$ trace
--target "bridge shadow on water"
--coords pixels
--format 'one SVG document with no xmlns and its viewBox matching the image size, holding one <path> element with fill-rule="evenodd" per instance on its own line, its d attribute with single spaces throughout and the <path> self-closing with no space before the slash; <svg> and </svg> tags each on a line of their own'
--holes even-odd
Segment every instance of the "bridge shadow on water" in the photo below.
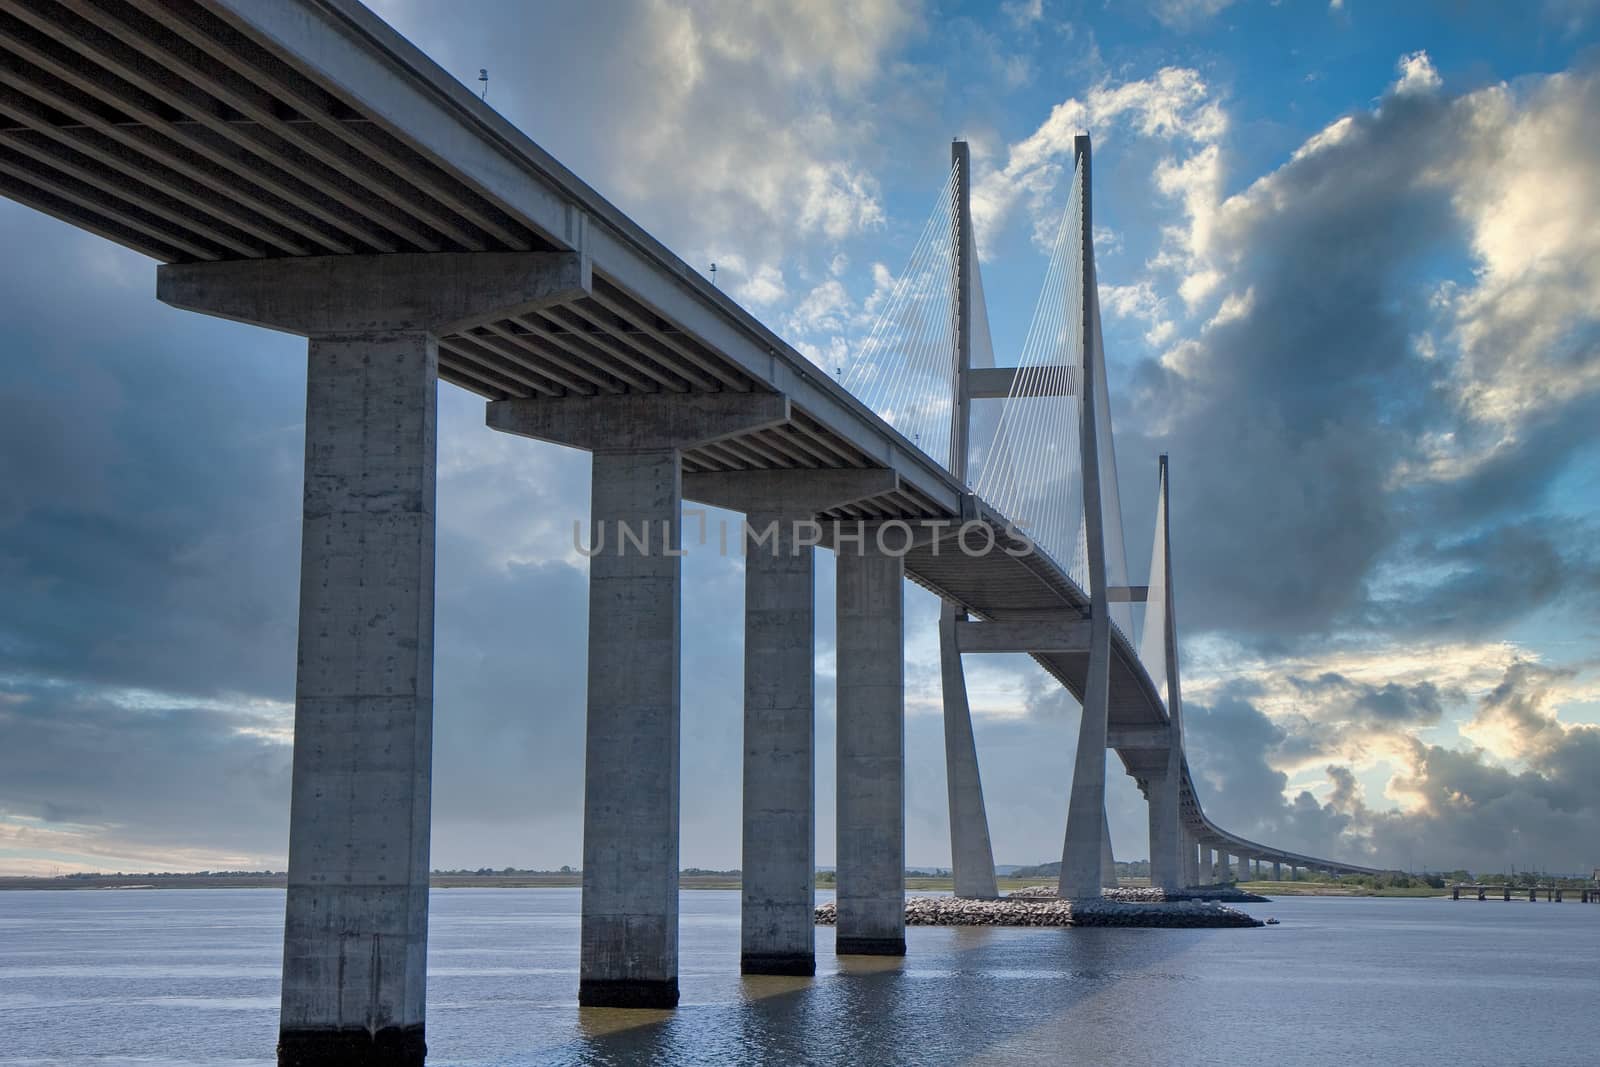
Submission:
<svg viewBox="0 0 1600 1067">
<path fill-rule="evenodd" d="M 904 959 L 833 956 L 831 929 L 818 930 L 818 975 L 813 979 L 750 977 L 728 984 L 726 997 L 708 997 L 695 975 L 685 973 L 683 1002 L 676 1012 L 644 1013 L 582 1008 L 576 1040 L 541 1051 L 537 1061 L 581 1065 L 776 1063 L 901 1064 L 992 1062 L 1105 1062 L 1127 1046 L 1128 1031 L 1163 994 L 1161 986 L 1198 980 L 1182 959 L 1222 938 L 1235 942 L 1252 935 L 1252 930 L 1170 930 L 914 927 L 908 930 L 909 954 Z"/>
</svg>

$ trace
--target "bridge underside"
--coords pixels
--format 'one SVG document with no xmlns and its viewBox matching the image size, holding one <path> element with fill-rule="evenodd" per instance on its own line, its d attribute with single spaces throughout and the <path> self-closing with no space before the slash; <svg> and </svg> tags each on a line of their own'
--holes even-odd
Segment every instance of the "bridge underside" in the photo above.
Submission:
<svg viewBox="0 0 1600 1067">
<path fill-rule="evenodd" d="M 891 650 L 853 665 L 860 726 L 840 760 L 867 769 L 841 797 L 869 816 L 889 808 L 904 772 L 892 673 L 902 573 L 983 623 L 1059 623 L 1089 618 L 1091 598 L 1044 552 L 1011 556 L 1007 522 L 951 473 L 583 183 L 365 8 L 346 0 L 0 0 L 0 194 L 170 265 L 305 264 L 327 258 L 366 270 L 397 257 L 556 256 L 582 263 L 581 280 L 552 299 L 439 325 L 374 305 L 367 331 L 333 337 L 273 316 L 227 315 L 311 335 L 304 573 L 296 734 L 355 706 L 384 744 L 331 731 L 330 745 L 296 745 L 296 812 L 350 800 L 329 822 L 391 834 L 378 849 L 291 846 L 291 885 L 316 907 L 292 912 L 285 959 L 328 1004 L 305 1002 L 335 1063 L 345 1042 L 383 1037 L 400 1049 L 391 1062 L 420 1062 L 430 750 L 435 377 L 504 405 L 587 412 L 621 399 L 694 409 L 732 400 L 781 414 L 698 437 L 596 449 L 595 515 L 676 523 L 681 490 L 699 475 L 763 472 L 889 472 L 877 487 L 804 511 L 822 520 L 979 520 L 1002 548 L 973 557 L 949 539 L 919 542 L 902 560 L 851 562 L 838 609 L 863 646 Z M 652 778 L 646 879 L 627 848 L 606 853 L 610 912 L 589 914 L 605 894 L 585 883 L 585 987 L 602 1003 L 662 1004 L 676 1001 L 677 569 L 661 560 L 642 567 L 591 563 L 590 766 L 637 760 Z M 1166 772 L 1174 732 L 1163 701 L 1127 634 L 1111 628 L 1107 740 L 1142 787 Z M 1336 872 L 1367 871 L 1259 845 L 1222 830 L 1206 819 L 1186 764 L 1177 793 L 1187 847 Z M 747 602 L 747 657 L 759 652 L 761 618 L 809 632 L 809 569 L 773 568 Z M 864 818 L 858 837 L 863 868 L 883 867 L 868 908 L 879 908 L 904 869 L 892 861 L 893 828 Z M 1060 646 L 1030 654 L 1081 702 L 1088 688 L 1089 650 Z M 337 640 L 376 615 L 399 620 L 390 659 Z M 810 713 L 810 660 L 790 662 L 777 708 Z M 586 800 L 623 842 L 638 828 L 602 781 Z M 809 895 L 808 823 L 793 819 L 786 872 L 804 872 L 790 896 Z M 381 753 L 370 794 L 351 786 L 359 749 Z M 355 864 L 362 897 L 328 890 L 337 864 Z M 759 959 L 760 966 L 803 967 L 808 941 Z M 794 765 L 810 768 L 810 727 L 792 732 Z M 882 921 L 862 950 L 893 950 L 896 930 Z M 399 1020 L 388 1030 L 359 1015 L 356 1003 Z M 402 832 L 389 814 L 403 803 L 414 810 Z M 285 1042 L 296 994 L 285 977 Z M 378 407 L 403 413 L 389 424 L 367 414 Z M 325 995 L 335 976 L 350 1001 Z M 765 710 L 748 698 L 747 727 Z"/>
</svg>

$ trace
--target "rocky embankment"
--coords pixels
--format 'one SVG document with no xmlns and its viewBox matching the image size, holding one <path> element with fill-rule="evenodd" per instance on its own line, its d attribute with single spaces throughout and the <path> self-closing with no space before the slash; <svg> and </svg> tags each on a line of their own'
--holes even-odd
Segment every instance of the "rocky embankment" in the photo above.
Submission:
<svg viewBox="0 0 1600 1067">
<path fill-rule="evenodd" d="M 1205 928 L 1262 926 L 1261 922 L 1238 910 L 1213 902 L 1111 897 L 1110 892 L 1138 893 L 1151 891 L 1132 890 L 1110 891 L 1104 899 L 1076 901 L 1058 899 L 1052 891 L 1050 895 L 1024 896 L 1016 893 L 996 900 L 978 900 L 949 897 L 910 897 L 906 904 L 906 925 L 965 926 L 1036 926 Z M 816 922 L 820 925 L 834 925 L 837 920 L 836 904 L 829 903 L 816 908 Z"/>
<path fill-rule="evenodd" d="M 1212 901 L 1226 903 L 1267 903 L 1271 899 L 1226 885 L 1169 891 L 1151 887 L 1121 887 L 1104 889 L 1104 899 L 1122 902 L 1137 902 Z M 1039 899 L 1055 899 L 1059 895 L 1054 885 L 1041 884 L 1013 890 L 1006 898 Z"/>
</svg>

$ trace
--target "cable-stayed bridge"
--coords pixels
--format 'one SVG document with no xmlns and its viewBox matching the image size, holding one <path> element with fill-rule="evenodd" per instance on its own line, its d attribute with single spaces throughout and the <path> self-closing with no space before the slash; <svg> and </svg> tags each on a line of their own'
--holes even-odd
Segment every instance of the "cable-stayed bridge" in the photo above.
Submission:
<svg viewBox="0 0 1600 1067">
<path fill-rule="evenodd" d="M 1225 858 L 1336 871 L 1365 870 L 1244 840 L 1205 817 L 1184 752 L 1164 462 L 1148 585 L 1130 585 L 1094 270 L 1090 146 L 1080 138 L 1068 200 L 1032 324 L 1015 363 L 996 365 L 968 206 L 969 160 L 960 142 L 926 227 L 874 330 L 843 367 L 820 369 L 691 269 L 354 0 L 0 0 L 0 193 L 157 259 L 157 296 L 173 305 L 309 337 L 300 627 L 280 1061 L 420 1063 L 423 1053 L 431 758 L 437 381 L 483 395 L 490 427 L 593 452 L 581 1004 L 660 1007 L 676 1003 L 682 501 L 693 499 L 746 513 L 743 969 L 808 974 L 814 967 L 813 544 L 838 555 L 838 952 L 904 953 L 904 578 L 940 595 L 947 766 L 957 892 L 994 896 L 994 872 L 962 667 L 962 653 L 1027 652 L 1084 705 L 1066 812 L 1061 892 L 1094 897 L 1112 879 L 1104 807 L 1106 749 L 1114 749 L 1149 798 L 1152 880 L 1172 890 L 1221 880 Z"/>
</svg>

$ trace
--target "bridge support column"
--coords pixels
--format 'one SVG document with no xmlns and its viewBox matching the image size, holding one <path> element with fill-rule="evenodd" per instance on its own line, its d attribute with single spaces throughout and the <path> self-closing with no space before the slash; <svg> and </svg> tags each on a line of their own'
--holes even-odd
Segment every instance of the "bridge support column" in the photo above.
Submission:
<svg viewBox="0 0 1600 1067">
<path fill-rule="evenodd" d="M 1184 869 L 1184 883 L 1186 887 L 1193 887 L 1201 884 L 1198 856 L 1198 845 L 1193 836 L 1185 832 L 1184 837 L 1183 859 Z"/>
<path fill-rule="evenodd" d="M 814 550 L 809 544 L 796 545 L 793 514 L 751 512 L 745 537 L 744 733 L 741 922 L 741 972 L 748 974 L 810 975 L 815 972 L 814 943 L 815 816 L 814 807 Z M 767 528 L 776 530 L 771 545 L 758 545 L 752 538 Z"/>
<path fill-rule="evenodd" d="M 1239 882 L 1246 882 L 1250 880 L 1250 857 L 1243 855 L 1236 855 L 1236 877 Z"/>
<path fill-rule="evenodd" d="M 299 639 L 279 1056 L 282 1064 L 386 1063 L 419 1065 L 423 1059 L 431 777 L 437 341 L 425 332 L 398 332 L 345 339 L 313 338 L 309 348 Z"/>
<path fill-rule="evenodd" d="M 946 768 L 954 893 L 959 898 L 992 899 L 999 896 L 961 654 L 956 637 L 956 624 L 966 616 L 958 605 L 946 601 L 941 608 L 940 634 Z"/>
<path fill-rule="evenodd" d="M 589 290 L 589 266 L 581 252 L 338 256 L 165 265 L 157 269 L 157 297 L 172 306 L 309 336 L 298 660 L 279 1046 L 279 1063 L 417 1065 L 423 1062 L 430 828 L 433 683 L 437 337 L 475 323 L 580 297 Z"/>
<path fill-rule="evenodd" d="M 814 538 L 806 539 L 819 512 L 894 490 L 898 481 L 887 470 L 835 471 L 750 471 L 685 474 L 684 493 L 687 498 L 747 513 L 744 527 L 745 589 L 741 971 L 746 974 L 812 975 L 815 971 L 814 932 L 815 891 Z"/>
<path fill-rule="evenodd" d="M 1150 882 L 1153 887 L 1168 890 L 1177 890 L 1183 882 L 1181 844 L 1184 835 L 1179 825 L 1178 784 L 1175 775 L 1168 773 L 1149 777 L 1147 786 L 1150 871 Z"/>
<path fill-rule="evenodd" d="M 677 1004 L 678 848 L 680 680 L 680 453 L 673 447 L 648 450 L 594 453 L 592 470 L 588 693 L 579 1004 L 589 1006 L 670 1008 Z M 630 532 L 646 538 L 643 552 L 628 540 Z"/>
<path fill-rule="evenodd" d="M 1273 866 L 1273 881 L 1282 881 L 1282 866 L 1281 861 L 1274 861 Z"/>
<path fill-rule="evenodd" d="M 859 544 L 837 544 L 837 901 L 836 950 L 838 954 L 903 955 L 905 951 L 903 559 L 880 551 L 869 535 Z"/>
<path fill-rule="evenodd" d="M 487 424 L 497 430 L 592 450 L 587 715 L 579 1004 L 598 1007 L 669 1008 L 677 1004 L 680 700 L 680 647 L 682 451 L 699 443 L 783 423 L 789 415 L 786 397 L 768 394 L 650 394 L 497 401 L 488 405 Z"/>
</svg>

